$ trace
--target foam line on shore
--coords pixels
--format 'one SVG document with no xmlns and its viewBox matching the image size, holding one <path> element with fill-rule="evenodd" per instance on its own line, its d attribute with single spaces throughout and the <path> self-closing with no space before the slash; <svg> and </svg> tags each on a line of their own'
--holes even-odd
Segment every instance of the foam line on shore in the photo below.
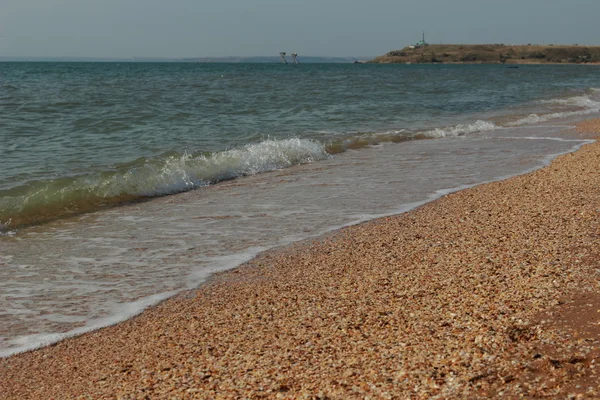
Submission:
<svg viewBox="0 0 600 400">
<path fill-rule="evenodd" d="M 0 359 L 17 354 L 45 347 L 61 341 L 68 338 L 77 336 L 126 321 L 142 313 L 146 309 L 187 290 L 196 290 L 215 273 L 236 268 L 251 260 L 259 254 L 270 249 L 269 247 L 251 247 L 246 251 L 226 256 L 211 258 L 219 266 L 211 269 L 202 269 L 194 271 L 188 276 L 188 285 L 182 289 L 160 293 L 144 297 L 133 302 L 123 303 L 120 312 L 107 317 L 90 320 L 83 326 L 64 333 L 42 334 L 27 335 L 5 340 L 5 343 L 9 343 L 15 347 L 0 351 Z"/>
<path fill-rule="evenodd" d="M 72 330 L 66 333 L 42 334 L 38 334 L 22 336 L 7 341 L 19 347 L 14 349 L 0 350 L 0 358 L 4 358 L 17 354 L 45 347 L 61 341 L 68 338 L 77 336 L 120 323 L 140 314 L 146 309 L 155 305 L 181 292 L 179 291 L 170 291 L 145 297 L 133 302 L 123 304 L 123 308 L 119 314 L 114 315 L 89 321 L 85 326 Z"/>
<path fill-rule="evenodd" d="M 532 136 L 526 137 L 528 136 L 522 137 L 517 137 L 505 136 L 507 137 L 495 138 L 494 139 L 502 140 L 506 139 L 507 140 L 547 140 L 563 142 L 582 142 L 582 144 L 586 144 L 595 142 L 595 140 L 570 139 L 561 138 L 555 137 L 536 137 Z"/>
<path fill-rule="evenodd" d="M 303 234 L 281 240 L 273 247 L 253 247 L 243 252 L 220 258 L 214 260 L 219 267 L 208 271 L 204 270 L 195 271 L 189 276 L 187 288 L 181 290 L 195 289 L 214 273 L 235 268 L 250 260 L 265 251 L 276 247 L 285 246 L 298 241 L 314 238 L 350 226 L 360 224 L 375 219 L 405 213 L 423 205 L 436 200 L 448 194 L 480 185 L 507 179 L 511 177 L 528 173 L 548 165 L 553 159 L 560 155 L 575 151 L 585 144 L 594 142 L 591 140 L 574 140 L 561 138 L 541 137 L 517 137 L 513 138 L 499 138 L 503 139 L 556 140 L 577 143 L 567 151 L 549 155 L 543 159 L 541 165 L 522 171 L 517 174 L 505 175 L 498 178 L 469 185 L 461 185 L 436 191 L 420 201 L 407 203 L 398 208 L 385 213 L 365 214 L 356 215 L 350 222 L 343 224 L 329 227 L 325 230 L 317 231 L 309 235 Z M 128 305 L 125 311 L 109 317 L 90 321 L 84 326 L 64 334 L 35 335 L 16 338 L 10 341 L 18 344 L 16 348 L 0 352 L 0 357 L 4 357 L 21 352 L 27 351 L 55 343 L 64 339 L 118 323 L 139 314 L 145 309 L 158 303 L 180 292 L 181 291 L 173 291 L 146 297 Z"/>
<path fill-rule="evenodd" d="M 515 174 L 502 175 L 497 178 L 468 185 L 462 185 L 450 188 L 438 190 L 430 195 L 424 200 L 406 204 L 399 208 L 388 213 L 374 214 L 363 215 L 356 220 L 346 224 L 337 226 L 323 233 L 339 230 L 343 228 L 355 225 L 376 219 L 402 214 L 413 210 L 428 203 L 435 201 L 449 194 L 487 184 L 501 181 L 527 174 L 546 167 L 556 158 L 562 155 L 572 153 L 580 149 L 582 146 L 596 142 L 596 140 L 580 139 L 573 139 L 553 138 L 543 137 L 545 138 L 531 137 L 526 138 L 520 137 L 506 138 L 506 139 L 547 140 L 553 140 L 569 142 L 577 142 L 577 144 L 571 147 L 569 150 L 553 154 L 548 155 L 542 158 L 541 165 L 527 169 Z"/>
<path fill-rule="evenodd" d="M 323 244 L 314 244 L 262 259 L 254 267 L 239 271 L 245 280 L 232 280 L 232 273 L 191 300 L 174 302 L 150 311 L 146 318 L 51 348 L 0 361 L 6 380 L 0 384 L 8 398 L 38 397 L 42 391 L 47 398 L 60 393 L 63 397 L 136 395 L 154 397 L 173 397 L 230 395 L 234 397 L 298 397 L 320 394 L 333 398 L 411 396 L 420 398 L 561 397 L 577 397 L 585 391 L 595 398 L 599 387 L 594 365 L 598 356 L 590 342 L 532 319 L 532 310 L 549 310 L 560 305 L 561 297 L 582 286 L 594 294 L 598 279 L 585 269 L 583 256 L 597 254 L 598 192 L 594 189 L 598 179 L 595 162 L 599 151 L 596 145 L 587 152 L 558 160 L 554 169 L 449 197 L 406 216 L 359 227 Z M 576 179 L 591 173 L 590 180 Z M 591 245 L 591 252 L 580 245 Z"/>
</svg>

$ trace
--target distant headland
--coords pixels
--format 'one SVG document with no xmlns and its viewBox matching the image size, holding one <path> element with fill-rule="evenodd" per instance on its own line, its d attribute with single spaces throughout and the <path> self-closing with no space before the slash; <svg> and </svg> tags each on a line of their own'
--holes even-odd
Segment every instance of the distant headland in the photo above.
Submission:
<svg viewBox="0 0 600 400">
<path fill-rule="evenodd" d="M 423 40 L 414 45 L 408 46 L 400 50 L 391 51 L 368 62 L 371 63 L 406 63 L 433 64 L 437 63 L 452 64 L 600 64 L 600 46 L 558 45 L 535 45 L 529 44 L 523 45 L 487 44 L 472 45 L 460 44 L 428 44 Z"/>
</svg>

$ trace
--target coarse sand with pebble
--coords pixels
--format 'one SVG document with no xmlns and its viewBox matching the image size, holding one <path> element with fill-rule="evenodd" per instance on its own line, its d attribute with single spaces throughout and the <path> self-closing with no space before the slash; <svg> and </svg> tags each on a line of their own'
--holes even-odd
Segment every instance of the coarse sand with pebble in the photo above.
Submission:
<svg viewBox="0 0 600 400">
<path fill-rule="evenodd" d="M 556 159 L 551 165 L 535 172 L 451 194 L 408 213 L 346 228 L 321 238 L 266 252 L 238 269 L 218 274 L 196 291 L 181 294 L 125 322 L 46 347 L 0 360 L 0 399 L 121 399 L 320 398 L 342 399 L 357 398 L 475 398 L 498 397 L 600 398 L 600 383 L 600 143 L 594 143 Z M 600 119 L 580 124 L 581 131 L 600 133 Z"/>
</svg>

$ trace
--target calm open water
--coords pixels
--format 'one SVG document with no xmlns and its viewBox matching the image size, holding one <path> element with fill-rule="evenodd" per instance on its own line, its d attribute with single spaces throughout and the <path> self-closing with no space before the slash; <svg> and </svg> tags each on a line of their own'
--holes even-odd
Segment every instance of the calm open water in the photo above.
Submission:
<svg viewBox="0 0 600 400">
<path fill-rule="evenodd" d="M 568 129 L 579 119 L 600 116 L 600 68 L 591 66 L 523 66 L 513 70 L 500 65 L 208 64 L 68 63 L 0 63 L 0 357 L 122 320 L 179 291 L 196 287 L 212 272 L 238 265 L 261 251 L 380 216 L 401 212 L 454 190 L 532 170 L 545 164 L 555 155 L 574 150 L 586 142 Z"/>
</svg>

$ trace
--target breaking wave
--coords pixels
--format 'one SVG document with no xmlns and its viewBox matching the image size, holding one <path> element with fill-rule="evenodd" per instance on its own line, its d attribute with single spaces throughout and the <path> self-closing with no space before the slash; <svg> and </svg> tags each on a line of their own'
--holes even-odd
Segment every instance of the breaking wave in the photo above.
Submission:
<svg viewBox="0 0 600 400">
<path fill-rule="evenodd" d="M 501 129 L 500 127 L 489 121 L 478 120 L 471 124 L 458 125 L 441 128 L 439 128 L 419 133 L 424 137 L 431 138 L 454 137 L 481 132 L 491 131 L 494 130 Z"/>
<path fill-rule="evenodd" d="M 220 152 L 194 155 L 173 153 L 154 158 L 143 158 L 121 166 L 115 171 L 106 171 L 80 176 L 29 182 L 25 185 L 0 192 L 0 221 L 13 220 L 12 226 L 39 223 L 59 217 L 88 211 L 109 205 L 144 198 L 177 193 L 225 180 L 288 167 L 295 165 L 324 159 L 330 157 L 323 145 L 315 141 L 304 139 L 288 139 L 284 140 L 267 140 L 262 142 Z"/>
<path fill-rule="evenodd" d="M 331 154 L 340 153 L 350 149 L 356 149 L 378 145 L 384 143 L 397 143 L 414 140 L 423 139 L 432 139 L 448 137 L 458 137 L 476 133 L 502 129 L 501 127 L 489 121 L 478 120 L 470 124 L 461 124 L 427 130 L 405 130 L 405 129 L 381 132 L 356 133 L 332 142 L 327 145 L 327 151 Z"/>
<path fill-rule="evenodd" d="M 593 96 L 587 95 L 577 96 L 561 99 L 557 99 L 541 100 L 540 103 L 552 106 L 553 105 L 562 107 L 564 110 L 542 114 L 538 114 L 534 113 L 514 121 L 507 123 L 508 126 L 516 126 L 539 123 L 551 120 L 579 116 L 583 116 L 600 112 L 600 101 L 594 98 L 594 94 L 599 93 L 600 89 L 593 88 L 588 91 Z"/>
<path fill-rule="evenodd" d="M 403 129 L 378 132 L 332 133 L 330 142 L 325 136 L 306 139 L 295 138 L 278 140 L 271 139 L 219 152 L 194 154 L 170 152 L 156 157 L 145 157 L 96 172 L 67 177 L 31 181 L 20 186 L 0 191 L 0 235 L 12 235 L 17 227 L 41 223 L 60 217 L 91 211 L 104 207 L 147 198 L 172 194 L 189 190 L 225 180 L 284 168 L 304 163 L 326 159 L 334 154 L 388 142 L 395 143 L 412 140 L 459 137 L 517 126 L 538 123 L 549 120 L 600 113 L 600 88 L 590 88 L 584 95 L 538 101 L 548 112 L 533 113 L 515 120 L 497 125 L 490 121 L 480 120 L 470 123 L 420 130 Z M 1 223 L 12 219 L 12 224 Z"/>
<path fill-rule="evenodd" d="M 543 122 L 551 120 L 579 116 L 583 116 L 600 112 L 600 107 L 596 109 L 589 109 L 576 111 L 562 112 L 544 114 L 540 115 L 536 114 L 531 114 L 526 117 L 520 119 L 516 121 L 507 123 L 508 126 L 517 126 L 536 123 Z"/>
</svg>

